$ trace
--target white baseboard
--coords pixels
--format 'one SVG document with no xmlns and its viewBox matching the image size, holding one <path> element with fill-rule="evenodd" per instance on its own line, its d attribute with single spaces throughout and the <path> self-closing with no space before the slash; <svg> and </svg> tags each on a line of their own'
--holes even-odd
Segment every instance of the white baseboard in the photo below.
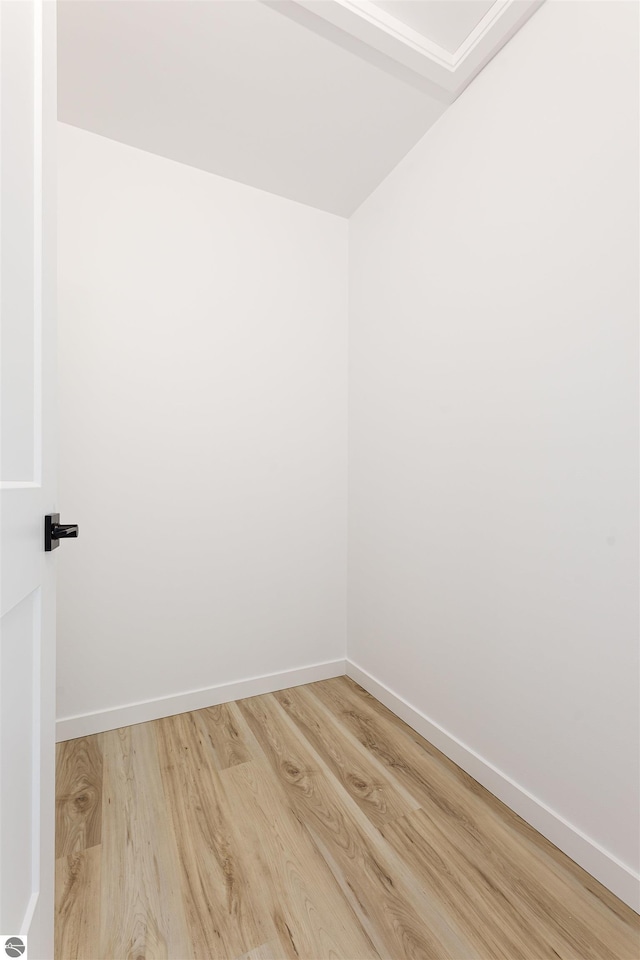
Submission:
<svg viewBox="0 0 640 960">
<path fill-rule="evenodd" d="M 263 676 L 250 678 L 146 701 L 138 702 L 100 711 L 58 719 L 56 726 L 56 738 L 57 742 L 83 737 L 129 725 L 150 721 L 227 702 L 272 692 L 320 680 L 345 675 L 345 660 L 335 660 Z"/>
<path fill-rule="evenodd" d="M 182 693 L 175 695 L 60 719 L 56 725 L 56 741 L 69 740 L 227 702 L 347 674 L 393 712 L 509 807 L 633 909 L 640 912 L 640 877 L 591 839 L 470 748 L 355 663 L 347 659 L 327 662 Z"/>
<path fill-rule="evenodd" d="M 347 659 L 345 673 L 470 775 L 634 910 L 640 912 L 640 877 L 624 864 L 498 769 L 351 660 Z"/>
</svg>

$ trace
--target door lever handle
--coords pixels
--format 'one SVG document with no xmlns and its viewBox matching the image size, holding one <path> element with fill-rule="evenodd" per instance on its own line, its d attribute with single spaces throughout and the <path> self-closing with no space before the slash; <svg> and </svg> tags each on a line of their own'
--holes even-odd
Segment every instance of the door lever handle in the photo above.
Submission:
<svg viewBox="0 0 640 960">
<path fill-rule="evenodd" d="M 79 528 L 77 524 L 59 524 L 60 514 L 56 514 L 45 515 L 45 552 L 49 552 L 58 547 L 60 539 L 77 538 L 79 534 Z"/>
<path fill-rule="evenodd" d="M 72 525 L 54 524 L 52 530 L 52 539 L 74 538 L 78 537 L 78 525 Z"/>
</svg>

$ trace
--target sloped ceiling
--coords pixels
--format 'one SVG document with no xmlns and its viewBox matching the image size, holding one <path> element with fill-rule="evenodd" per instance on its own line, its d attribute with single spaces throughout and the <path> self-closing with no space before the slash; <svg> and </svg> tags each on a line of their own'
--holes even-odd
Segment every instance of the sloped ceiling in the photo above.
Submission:
<svg viewBox="0 0 640 960">
<path fill-rule="evenodd" d="M 101 135 L 339 215 L 349 216 L 437 119 L 473 77 L 540 4 L 523 0 L 394 0 L 376 3 L 360 0 L 58 0 L 59 119 Z"/>
</svg>

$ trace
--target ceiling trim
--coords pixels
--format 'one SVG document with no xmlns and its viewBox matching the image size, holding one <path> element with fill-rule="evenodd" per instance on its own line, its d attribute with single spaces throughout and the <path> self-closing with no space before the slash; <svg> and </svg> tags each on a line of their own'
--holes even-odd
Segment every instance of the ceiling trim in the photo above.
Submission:
<svg viewBox="0 0 640 960">
<path fill-rule="evenodd" d="M 448 95 L 447 99 L 455 99 L 482 68 L 536 10 L 544 0 L 496 0 L 491 7 L 454 53 L 448 51 L 370 0 L 295 0 L 297 5 L 318 16 L 338 30 L 348 34 L 385 58 L 390 58 L 424 79 L 436 84 Z"/>
</svg>

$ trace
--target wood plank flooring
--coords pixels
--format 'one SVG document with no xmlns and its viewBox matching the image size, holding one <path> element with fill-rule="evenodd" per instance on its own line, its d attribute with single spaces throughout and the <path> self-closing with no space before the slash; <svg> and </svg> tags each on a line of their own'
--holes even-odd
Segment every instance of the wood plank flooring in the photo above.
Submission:
<svg viewBox="0 0 640 960">
<path fill-rule="evenodd" d="M 351 960 L 553 960 L 640 960 L 640 918 L 354 682 L 343 677 L 59 744 L 57 764 L 56 960 Z"/>
</svg>

